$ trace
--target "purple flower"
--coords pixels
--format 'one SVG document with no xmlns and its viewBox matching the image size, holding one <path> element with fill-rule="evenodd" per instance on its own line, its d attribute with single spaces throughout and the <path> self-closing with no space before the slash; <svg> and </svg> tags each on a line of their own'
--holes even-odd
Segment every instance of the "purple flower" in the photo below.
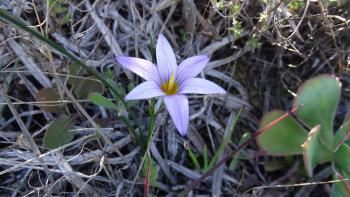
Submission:
<svg viewBox="0 0 350 197">
<path fill-rule="evenodd" d="M 129 100 L 146 99 L 154 97 L 163 97 L 167 109 L 176 127 L 181 135 L 184 136 L 187 130 L 189 119 L 189 106 L 187 97 L 183 94 L 224 94 L 226 91 L 214 83 L 205 79 L 199 78 L 195 78 L 203 69 L 210 59 L 207 56 L 203 55 L 194 56 L 186 59 L 178 66 L 176 60 L 175 55 L 169 43 L 164 36 L 160 33 L 156 47 L 156 51 L 157 67 L 152 63 L 146 60 L 138 58 L 121 56 L 117 57 L 117 61 L 123 66 L 146 80 L 146 81 L 135 87 L 130 93 L 125 96 L 125 100 Z"/>
</svg>

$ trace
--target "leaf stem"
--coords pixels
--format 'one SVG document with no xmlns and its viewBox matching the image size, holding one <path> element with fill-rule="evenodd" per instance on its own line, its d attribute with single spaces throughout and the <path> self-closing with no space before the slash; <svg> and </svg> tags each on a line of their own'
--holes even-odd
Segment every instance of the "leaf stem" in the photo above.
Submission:
<svg viewBox="0 0 350 197">
<path fill-rule="evenodd" d="M 247 140 L 230 153 L 227 154 L 210 169 L 196 180 L 191 183 L 186 189 L 179 194 L 179 196 L 187 196 L 185 195 L 196 187 L 209 176 L 213 174 L 216 169 L 217 169 L 227 161 L 234 156 L 242 149 L 249 144 L 258 136 L 270 128 L 275 124 L 283 119 L 287 117 L 291 114 L 296 112 L 297 108 L 298 107 L 293 107 L 290 111 L 279 117 L 264 127 L 260 129 L 256 132 Z"/>
</svg>

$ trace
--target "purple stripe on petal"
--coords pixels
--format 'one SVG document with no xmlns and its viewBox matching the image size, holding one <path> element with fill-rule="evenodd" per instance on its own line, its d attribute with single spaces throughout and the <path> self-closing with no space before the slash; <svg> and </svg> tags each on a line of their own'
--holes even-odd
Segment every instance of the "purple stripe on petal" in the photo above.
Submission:
<svg viewBox="0 0 350 197">
<path fill-rule="evenodd" d="M 175 55 L 171 46 L 165 37 L 161 34 L 160 34 L 158 38 L 157 44 L 156 47 L 156 55 L 157 63 L 159 74 L 163 83 L 167 81 L 169 78 L 171 74 L 176 74 L 177 64 L 175 56 Z"/>
<path fill-rule="evenodd" d="M 191 78 L 193 79 L 189 79 L 180 84 L 180 87 L 179 94 L 225 94 L 226 92 L 225 90 L 216 84 L 208 80 L 200 78 Z"/>
<path fill-rule="evenodd" d="M 122 66 L 133 72 L 146 80 L 152 80 L 157 82 L 158 83 L 160 82 L 159 79 L 157 67 L 152 63 L 146 60 L 138 58 L 122 56 L 120 56 L 115 59 L 122 65 Z"/>
<path fill-rule="evenodd" d="M 157 83 L 153 81 L 145 81 L 137 86 L 130 92 L 126 95 L 124 99 L 127 100 L 131 100 L 146 99 L 160 96 L 164 96 L 165 94 L 159 87 Z"/>
<path fill-rule="evenodd" d="M 187 130 L 189 119 L 189 108 L 188 99 L 183 95 L 170 95 L 172 96 L 167 96 L 163 97 L 166 107 L 177 129 L 182 136 L 185 136 Z"/>
<path fill-rule="evenodd" d="M 204 55 L 197 55 L 199 56 L 194 56 L 186 59 L 180 64 L 178 69 L 177 71 L 176 78 L 179 83 L 181 83 L 186 80 L 194 77 L 198 75 L 203 69 L 209 61 L 209 60 L 208 56 Z"/>
</svg>

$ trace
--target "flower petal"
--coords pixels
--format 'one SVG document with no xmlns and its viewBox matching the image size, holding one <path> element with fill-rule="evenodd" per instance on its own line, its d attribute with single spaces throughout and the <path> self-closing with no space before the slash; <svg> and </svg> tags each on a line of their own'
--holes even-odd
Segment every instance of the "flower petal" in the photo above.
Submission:
<svg viewBox="0 0 350 197">
<path fill-rule="evenodd" d="M 183 95 L 170 95 L 172 96 L 167 96 L 163 97 L 166 107 L 177 129 L 183 137 L 186 133 L 187 129 L 189 120 L 189 108 L 188 99 Z"/>
<path fill-rule="evenodd" d="M 138 58 L 122 56 L 120 56 L 115 59 L 122 65 L 122 66 L 133 72 L 146 80 L 152 80 L 158 82 L 159 82 L 158 70 L 154 64 L 146 60 Z"/>
<path fill-rule="evenodd" d="M 180 87 L 179 94 L 225 94 L 226 92 L 225 90 L 216 84 L 208 80 L 200 78 L 192 78 L 190 79 L 189 79 L 180 84 Z"/>
<path fill-rule="evenodd" d="M 158 84 L 156 82 L 152 81 L 145 81 L 137 86 L 130 92 L 126 95 L 124 99 L 127 100 L 131 100 L 146 99 L 154 97 L 163 96 L 166 94 L 160 89 Z"/>
<path fill-rule="evenodd" d="M 176 74 L 177 65 L 175 55 L 171 46 L 165 37 L 161 34 L 160 34 L 158 38 L 157 44 L 156 47 L 156 55 L 157 63 L 159 74 L 163 83 L 165 83 L 169 78 L 171 74 Z"/>
<path fill-rule="evenodd" d="M 186 80 L 194 77 L 198 75 L 203 69 L 209 61 L 209 60 L 208 56 L 204 55 L 197 55 L 199 56 L 195 56 L 185 59 L 179 66 L 176 76 L 177 81 L 180 83 Z"/>
</svg>

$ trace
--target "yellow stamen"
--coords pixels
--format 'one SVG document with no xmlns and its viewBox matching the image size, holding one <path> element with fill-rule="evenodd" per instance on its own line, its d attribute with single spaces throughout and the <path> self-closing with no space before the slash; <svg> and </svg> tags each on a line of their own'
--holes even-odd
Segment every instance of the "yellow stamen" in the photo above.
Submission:
<svg viewBox="0 0 350 197">
<path fill-rule="evenodd" d="M 178 84 L 175 80 L 175 78 L 174 74 L 172 74 L 169 79 L 168 81 L 161 85 L 161 89 L 168 95 L 172 95 L 177 93 L 179 89 L 179 85 Z"/>
</svg>

